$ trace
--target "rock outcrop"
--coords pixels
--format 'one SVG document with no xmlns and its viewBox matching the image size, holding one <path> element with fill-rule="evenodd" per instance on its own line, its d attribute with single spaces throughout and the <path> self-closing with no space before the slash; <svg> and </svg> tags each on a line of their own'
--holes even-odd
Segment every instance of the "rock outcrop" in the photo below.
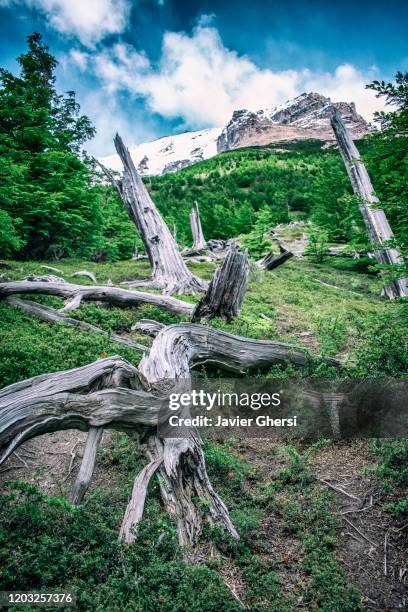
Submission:
<svg viewBox="0 0 408 612">
<path fill-rule="evenodd" d="M 334 107 L 339 111 L 344 121 L 354 138 L 361 136 L 371 130 L 370 126 L 357 112 L 354 103 L 332 103 L 330 99 L 318 93 L 304 93 L 279 107 L 252 112 L 247 110 L 238 110 L 234 112 L 230 121 L 222 131 L 217 141 L 217 150 L 220 152 L 240 147 L 265 145 L 282 141 L 302 140 L 312 138 L 326 140 L 335 140 L 334 134 L 331 128 L 330 119 Z"/>
</svg>

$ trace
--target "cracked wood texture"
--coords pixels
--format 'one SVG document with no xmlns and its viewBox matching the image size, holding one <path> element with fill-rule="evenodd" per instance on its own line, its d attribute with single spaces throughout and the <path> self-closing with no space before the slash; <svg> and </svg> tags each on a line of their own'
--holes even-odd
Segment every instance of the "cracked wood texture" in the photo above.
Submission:
<svg viewBox="0 0 408 612">
<path fill-rule="evenodd" d="M 239 316 L 242 303 L 246 292 L 248 276 L 248 258 L 246 253 L 242 253 L 237 245 L 233 244 L 229 249 L 225 260 L 215 273 L 205 294 L 197 304 L 192 316 L 192 321 L 208 320 L 214 317 L 220 317 L 229 322 L 234 317 Z"/>
<path fill-rule="evenodd" d="M 384 211 L 380 206 L 379 199 L 375 196 L 371 181 L 364 164 L 361 160 L 360 155 L 339 113 L 335 111 L 332 116 L 331 122 L 344 163 L 355 195 L 359 196 L 359 207 L 367 229 L 368 237 L 371 243 L 379 246 L 393 238 L 393 234 Z M 401 256 L 397 249 L 381 247 L 374 251 L 377 261 L 381 264 L 393 265 L 402 263 Z M 398 279 L 384 286 L 384 293 L 391 299 L 408 296 L 406 279 Z"/>
<path fill-rule="evenodd" d="M 128 212 L 135 224 L 143 241 L 152 269 L 151 282 L 157 287 L 162 289 L 166 294 L 177 293 L 193 294 L 205 290 L 207 286 L 206 282 L 192 274 L 188 269 L 178 249 L 176 242 L 150 196 L 144 184 L 135 167 L 132 159 L 120 136 L 116 134 L 114 142 L 118 154 L 124 167 L 123 179 L 116 185 L 121 197 Z"/>
<path fill-rule="evenodd" d="M 45 282 L 29 281 L 19 281 L 0 283 L 0 298 L 4 298 L 16 294 L 38 294 L 55 295 L 74 302 L 75 308 L 79 307 L 81 300 L 90 301 L 105 302 L 113 304 L 117 306 L 126 307 L 138 306 L 145 303 L 150 304 L 177 314 L 191 316 L 194 308 L 194 306 L 183 301 L 169 296 L 136 291 L 109 286 L 100 286 L 76 285 L 68 283 Z"/>
</svg>

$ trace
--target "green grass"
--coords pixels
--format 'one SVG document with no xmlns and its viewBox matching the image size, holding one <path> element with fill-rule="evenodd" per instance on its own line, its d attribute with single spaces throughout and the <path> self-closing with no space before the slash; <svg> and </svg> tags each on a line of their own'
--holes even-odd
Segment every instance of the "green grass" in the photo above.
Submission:
<svg viewBox="0 0 408 612">
<path fill-rule="evenodd" d="M 403 375 L 408 366 L 407 323 L 403 303 L 392 303 L 378 297 L 373 277 L 360 268 L 360 264 L 332 258 L 319 264 L 305 260 L 291 260 L 272 272 L 251 271 L 249 285 L 240 316 L 229 325 L 217 319 L 209 323 L 213 326 L 239 335 L 260 339 L 268 339 L 306 346 L 313 355 L 340 357 L 348 366 L 350 375 Z M 37 374 L 84 365 L 102 356 L 118 354 L 137 365 L 141 354 L 98 334 L 82 332 L 63 324 L 49 324 L 40 322 L 0 302 L 0 331 L 2 339 L 0 350 L 0 387 Z M 122 309 L 85 303 L 71 315 L 114 333 L 128 335 L 137 341 L 148 344 L 148 339 L 131 331 L 131 326 L 140 318 L 152 318 L 169 325 L 186 319 L 147 305 L 139 308 Z M 98 283 L 103 284 L 110 279 L 117 284 L 125 278 L 147 278 L 148 272 L 147 263 L 131 261 L 96 264 L 75 260 L 64 260 L 53 265 L 62 270 L 66 280 L 89 285 L 89 280 L 83 277 L 71 278 L 72 271 L 88 269 L 96 275 Z M 5 280 L 19 280 L 30 274 L 47 274 L 40 262 L 9 262 L 11 269 L 4 270 Z M 191 270 L 205 278 L 210 278 L 215 266 L 207 264 L 195 264 Z M 40 296 L 32 298 L 59 308 L 63 302 L 58 298 Z M 195 302 L 199 296 L 178 296 L 186 301 Z M 315 280 L 319 279 L 342 289 L 326 287 Z M 270 374 L 282 373 L 283 368 L 273 368 Z M 320 366 L 319 375 L 330 375 Z M 288 375 L 293 373 L 289 364 L 285 369 Z"/>
<path fill-rule="evenodd" d="M 332 496 L 318 487 L 311 476 L 310 464 L 316 445 L 306 450 L 271 444 L 264 467 L 254 467 L 245 457 L 245 447 L 238 440 L 204 442 L 210 481 L 227 504 L 242 539 L 234 541 L 218 528 L 206 526 L 203 543 L 213 542 L 221 552 L 214 557 L 206 555 L 202 566 L 186 566 L 177 543 L 176 526 L 161 506 L 157 480 L 150 484 L 145 514 L 136 544 L 126 548 L 117 543 L 117 534 L 135 475 L 143 465 L 137 444 L 122 434 L 115 436 L 111 446 L 100 451 L 98 460 L 109 472 L 109 482 L 88 496 L 83 506 L 75 509 L 62 498 L 46 496 L 33 486 L 10 482 L 0 501 L 0 556 L 5 560 L 0 571 L 0 588 L 7 590 L 54 590 L 73 588 L 78 594 L 78 610 L 193 611 L 234 611 L 242 609 L 223 582 L 223 575 L 238 575 L 244 601 L 253 611 L 291 612 L 300 600 L 304 609 L 360 611 L 360 596 L 348 581 L 337 554 L 336 529 Z M 347 375 L 403 375 L 406 370 L 406 322 L 402 303 L 379 299 L 373 278 L 360 263 L 331 258 L 319 264 L 309 260 L 291 261 L 270 273 L 252 271 L 241 316 L 228 325 L 217 319 L 209 324 L 243 336 L 303 344 L 315 355 L 340 356 L 348 365 Z M 108 355 L 119 354 L 136 365 L 142 355 L 98 334 L 81 332 L 63 324 L 46 324 L 0 302 L 0 386 L 42 373 L 79 366 Z M 181 318 L 148 306 L 124 309 L 84 303 L 72 316 L 149 344 L 130 329 L 139 318 L 154 318 L 170 325 Z M 74 260 L 64 260 L 55 264 L 69 281 L 74 270 L 93 270 L 100 284 L 148 276 L 147 263 L 132 261 L 96 264 Z M 405 447 L 372 447 L 379 458 L 378 476 L 386 487 L 403 487 Z M 47 274 L 38 262 L 10 262 L 11 268 L 1 271 L 9 279 L 20 279 L 29 274 Z M 284 552 L 274 552 L 274 541 L 289 538 L 299 553 L 289 574 Z M 392 498 L 387 509 L 400 516 L 407 510 L 403 497 Z M 214 266 L 194 264 L 193 271 L 206 278 L 211 277 Z M 61 299 L 41 296 L 37 300 L 59 308 Z M 266 461 L 278 457 L 281 468 L 270 472 Z M 293 374 L 289 366 L 280 368 L 279 373 Z M 317 278 L 342 289 L 320 285 Z M 88 284 L 88 279 L 78 278 L 74 282 Z M 195 302 L 199 296 L 179 298 Z"/>
</svg>

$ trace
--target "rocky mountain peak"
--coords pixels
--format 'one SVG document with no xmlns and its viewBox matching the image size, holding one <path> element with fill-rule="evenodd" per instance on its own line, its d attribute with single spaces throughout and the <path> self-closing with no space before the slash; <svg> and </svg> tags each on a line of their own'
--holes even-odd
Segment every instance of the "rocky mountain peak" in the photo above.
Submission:
<svg viewBox="0 0 408 612">
<path fill-rule="evenodd" d="M 279 141 L 314 138 L 333 141 L 334 137 L 330 124 L 330 118 L 334 107 L 340 112 L 347 126 L 355 137 L 361 136 L 369 131 L 370 127 L 367 123 L 356 111 L 355 104 L 342 102 L 334 103 L 328 98 L 318 93 L 311 92 L 302 94 L 278 107 L 253 112 L 243 109 L 234 112 L 230 121 L 222 131 L 217 141 L 217 150 L 220 152 L 239 147 L 255 145 L 264 145 Z"/>
<path fill-rule="evenodd" d="M 334 107 L 339 111 L 353 136 L 360 137 L 371 129 L 365 120 L 357 113 L 354 103 L 339 102 L 333 103 L 329 98 L 314 92 L 302 94 L 277 107 L 261 109 L 256 112 L 244 109 L 234 111 L 230 120 L 224 128 L 212 128 L 195 132 L 187 132 L 131 147 L 130 152 L 141 175 L 158 175 L 176 171 L 227 150 L 248 146 L 262 146 L 285 141 L 311 139 L 334 140 L 334 135 L 330 125 L 330 118 Z M 118 156 L 114 155 L 101 160 L 104 164 L 113 169 L 121 169 L 121 164 Z"/>
</svg>

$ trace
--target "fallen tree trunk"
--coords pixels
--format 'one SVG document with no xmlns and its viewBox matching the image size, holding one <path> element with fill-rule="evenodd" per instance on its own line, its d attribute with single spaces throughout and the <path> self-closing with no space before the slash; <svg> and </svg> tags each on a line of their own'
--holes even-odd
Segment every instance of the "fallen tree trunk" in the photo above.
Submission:
<svg viewBox="0 0 408 612">
<path fill-rule="evenodd" d="M 109 335 L 101 329 L 69 317 L 62 313 L 80 308 L 82 301 L 104 302 L 121 307 L 136 307 L 142 304 L 150 304 L 167 311 L 190 318 L 196 322 L 218 316 L 230 321 L 232 317 L 239 315 L 240 307 L 246 291 L 248 266 L 247 256 L 239 251 L 238 246 L 233 246 L 223 264 L 216 272 L 205 295 L 196 306 L 170 296 L 160 295 L 108 286 L 76 285 L 64 282 L 16 281 L 0 283 L 0 299 L 8 299 L 10 305 L 17 307 L 46 321 L 53 322 L 61 321 L 85 330 Z M 17 294 L 51 295 L 65 298 L 65 305 L 60 311 L 26 300 L 21 300 L 9 297 Z M 111 334 L 111 340 L 131 346 L 135 344 L 132 340 Z"/>
<path fill-rule="evenodd" d="M 0 299 L 17 294 L 42 294 L 58 296 L 70 301 L 69 309 L 78 308 L 82 300 L 89 301 L 105 302 L 122 307 L 138 306 L 142 304 L 150 304 L 162 309 L 181 315 L 191 316 L 194 306 L 173 297 L 129 290 L 110 286 L 96 286 L 78 285 L 67 283 L 24 281 L 15 281 L 11 282 L 0 283 Z"/>
<path fill-rule="evenodd" d="M 366 226 L 369 240 L 376 247 L 374 253 L 379 264 L 394 265 L 402 263 L 402 258 L 397 249 L 384 246 L 382 245 L 393 238 L 393 234 L 384 211 L 380 208 L 378 198 L 374 195 L 371 181 L 364 164 L 361 160 L 359 153 L 339 113 L 335 111 L 332 116 L 331 122 L 343 160 L 353 188 L 354 194 L 359 197 L 359 207 Z M 384 292 L 391 299 L 408 296 L 406 279 L 398 279 L 384 286 Z"/>
<path fill-rule="evenodd" d="M 213 489 L 207 475 L 200 437 L 193 427 L 188 438 L 170 438 L 160 439 L 157 424 L 170 392 L 181 382 L 188 387 L 190 379 L 190 368 L 200 363 L 212 363 L 218 367 L 236 372 L 290 361 L 300 368 L 309 361 L 305 350 L 285 344 L 242 338 L 200 325 L 190 324 L 178 324 L 162 329 L 154 340 L 150 352 L 142 360 L 138 369 L 118 357 L 100 360 L 81 368 L 39 376 L 9 386 L 0 391 L 0 445 L 3 449 L 0 462 L 4 462 L 24 441 L 41 434 L 64 429 L 112 428 L 149 437 L 150 443 L 146 452 L 150 463 L 136 479 L 134 489 L 121 531 L 121 537 L 128 543 L 134 540 L 137 523 L 142 514 L 145 491 L 150 476 L 157 470 L 162 496 L 166 509 L 176 516 L 180 544 L 190 548 L 196 544 L 201 533 L 204 519 L 202 510 L 197 507 L 197 498 L 205 502 L 208 520 L 222 525 L 234 537 L 238 537 L 225 506 Z M 96 429 L 91 439 L 87 462 L 87 475 L 94 460 Z M 88 478 L 81 475 L 81 482 L 88 484 Z M 331 365 L 340 365 L 335 360 L 331 360 Z"/>
<path fill-rule="evenodd" d="M 207 244 L 205 240 L 200 219 L 199 210 L 197 202 L 194 202 L 192 208 L 190 215 L 190 221 L 193 239 L 193 243 L 192 250 L 197 253 L 206 249 L 207 248 Z"/>
<path fill-rule="evenodd" d="M 116 188 L 131 218 L 134 222 L 143 241 L 152 269 L 152 274 L 149 284 L 163 290 L 165 294 L 180 293 L 193 294 L 205 290 L 207 286 L 206 282 L 193 275 L 188 269 L 178 249 L 176 242 L 151 198 L 136 169 L 132 159 L 120 136 L 116 134 L 114 141 L 117 152 L 124 166 L 124 172 L 122 181 L 116 181 L 109 171 L 105 171 Z"/>
<path fill-rule="evenodd" d="M 278 255 L 274 254 L 276 253 L 271 252 L 266 255 L 260 260 L 257 263 L 258 267 L 264 270 L 271 270 L 276 268 L 284 263 L 293 256 L 292 252 L 285 250 Z"/>
<path fill-rule="evenodd" d="M 233 245 L 229 250 L 227 255 L 221 267 L 217 269 L 210 283 L 208 290 L 197 304 L 192 316 L 193 321 L 207 320 L 214 317 L 220 317 L 230 322 L 232 318 L 239 315 L 242 302 L 244 298 L 247 286 L 248 274 L 248 258 L 246 253 L 242 253 L 237 245 Z"/>
<path fill-rule="evenodd" d="M 69 317 L 54 309 L 29 300 L 22 300 L 12 297 L 8 297 L 5 301 L 10 305 L 38 318 L 43 321 L 52 323 L 61 322 L 75 327 L 81 330 L 101 334 L 107 336 L 110 340 L 127 346 L 136 350 L 143 351 L 147 350 L 146 346 L 135 342 L 129 338 L 122 337 L 115 334 L 111 334 L 100 328 L 86 322 Z"/>
</svg>

